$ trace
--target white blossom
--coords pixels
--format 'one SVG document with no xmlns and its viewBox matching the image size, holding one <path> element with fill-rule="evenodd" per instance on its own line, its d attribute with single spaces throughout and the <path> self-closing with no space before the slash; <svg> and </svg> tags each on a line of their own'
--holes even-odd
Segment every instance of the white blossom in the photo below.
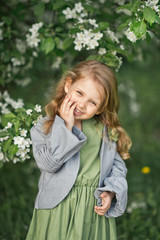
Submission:
<svg viewBox="0 0 160 240">
<path fill-rule="evenodd" d="M 0 29 L 0 40 L 3 40 L 3 31 L 4 30 Z"/>
<path fill-rule="evenodd" d="M 61 57 L 57 57 L 56 62 L 53 63 L 51 67 L 52 69 L 56 68 L 55 69 L 59 68 L 60 65 L 62 61 L 62 58 Z"/>
<path fill-rule="evenodd" d="M 20 160 L 20 159 L 16 157 L 13 158 L 13 162 L 14 164 L 21 161 Z"/>
<path fill-rule="evenodd" d="M 24 140 L 24 137 L 18 136 L 13 138 L 15 146 L 16 145 L 21 146 Z"/>
<path fill-rule="evenodd" d="M 125 32 L 125 34 L 130 41 L 132 42 L 136 42 L 137 40 L 137 38 L 133 32 L 132 30 L 131 32 L 129 27 Z"/>
<path fill-rule="evenodd" d="M 11 112 L 8 108 L 3 108 L 1 111 L 2 114 L 7 114 Z"/>
<path fill-rule="evenodd" d="M 23 41 L 20 39 L 16 39 L 16 47 L 19 52 L 24 53 L 26 52 L 26 46 L 24 42 L 25 41 Z"/>
<path fill-rule="evenodd" d="M 97 39 L 91 39 L 88 45 L 87 50 L 94 49 L 96 49 L 94 48 L 100 44 L 95 40 Z"/>
<path fill-rule="evenodd" d="M 11 58 L 11 59 L 13 66 L 20 66 L 21 65 L 21 61 L 19 59 L 15 58 Z"/>
<path fill-rule="evenodd" d="M 65 15 L 66 19 L 72 19 L 77 18 L 76 12 L 75 9 L 71 10 L 68 6 L 66 9 L 61 12 Z"/>
<path fill-rule="evenodd" d="M 20 135 L 24 137 L 28 136 L 27 135 L 27 130 L 23 129 L 20 131 Z"/>
<path fill-rule="evenodd" d="M 96 40 L 100 40 L 103 36 L 103 34 L 99 32 L 94 34 L 94 39 Z"/>
<path fill-rule="evenodd" d="M 88 22 L 92 25 L 96 27 L 98 27 L 98 24 L 97 24 L 95 19 L 89 19 Z"/>
<path fill-rule="evenodd" d="M 124 45 L 122 44 L 121 43 L 120 47 L 123 51 L 124 49 Z"/>
<path fill-rule="evenodd" d="M 32 109 L 27 109 L 26 111 L 27 115 L 31 115 L 32 111 Z"/>
<path fill-rule="evenodd" d="M 3 20 L 1 23 L 0 21 L 0 27 L 4 25 L 4 24 Z"/>
<path fill-rule="evenodd" d="M 37 120 L 33 120 L 35 121 L 32 121 L 32 124 L 35 126 L 37 124 Z"/>
<path fill-rule="evenodd" d="M 0 138 L 1 143 L 2 142 L 9 139 L 9 136 L 5 136 L 7 137 Z"/>
<path fill-rule="evenodd" d="M 103 34 L 99 32 L 97 33 L 93 33 L 91 29 L 88 30 L 84 29 L 83 31 L 78 33 L 74 36 L 75 38 L 74 42 L 75 46 L 75 50 L 81 51 L 82 47 L 86 47 L 87 50 L 93 49 L 99 45 L 98 41 L 96 40 L 100 40 L 102 38 Z"/>
<path fill-rule="evenodd" d="M 128 212 L 126 213 L 132 213 L 134 209 L 141 208 L 146 208 L 146 203 L 144 202 L 135 202 L 135 201 L 131 203 L 128 207 L 126 211 Z"/>
<path fill-rule="evenodd" d="M 11 104 L 14 109 L 22 108 L 24 106 L 23 99 L 19 99 L 16 101 L 12 100 Z"/>
<path fill-rule="evenodd" d="M 23 79 L 16 79 L 15 81 L 17 85 L 24 87 L 28 85 L 30 82 L 31 84 L 31 78 L 27 77 Z"/>
<path fill-rule="evenodd" d="M 79 13 L 81 13 L 84 8 L 81 3 L 81 2 L 77 3 L 76 3 L 74 8 L 76 12 L 77 11 Z"/>
<path fill-rule="evenodd" d="M 42 27 L 43 23 L 41 21 L 40 23 L 36 23 L 32 25 L 33 26 L 29 29 L 29 33 L 30 31 L 31 35 L 30 34 L 26 34 L 27 42 L 28 45 L 33 48 L 33 47 L 37 47 L 39 42 L 42 41 L 38 38 L 39 34 L 38 32 L 41 27 Z"/>
<path fill-rule="evenodd" d="M 149 0 L 145 2 L 147 4 L 145 5 L 149 7 L 157 12 L 159 12 L 160 10 L 159 9 L 160 5 L 157 5 L 159 1 L 160 0 Z"/>
<path fill-rule="evenodd" d="M 41 111 L 41 106 L 37 104 L 36 105 L 34 109 L 36 112 L 41 112 L 42 110 Z"/>
<path fill-rule="evenodd" d="M 99 48 L 98 54 L 101 55 L 105 54 L 106 53 L 106 49 L 104 48 Z"/>
<path fill-rule="evenodd" d="M 6 125 L 4 129 L 7 129 L 12 127 L 12 123 L 10 122 L 8 122 L 7 127 Z"/>
<path fill-rule="evenodd" d="M 108 28 L 106 32 L 105 32 L 110 38 L 113 42 L 115 42 L 119 43 L 119 41 L 117 37 L 116 38 L 115 33 Z"/>
<path fill-rule="evenodd" d="M 38 56 L 38 53 L 35 51 L 33 51 L 32 54 L 35 58 L 36 57 Z"/>
<path fill-rule="evenodd" d="M 1 161 L 4 159 L 4 155 L 1 151 L 0 153 L 0 161 Z"/>
</svg>

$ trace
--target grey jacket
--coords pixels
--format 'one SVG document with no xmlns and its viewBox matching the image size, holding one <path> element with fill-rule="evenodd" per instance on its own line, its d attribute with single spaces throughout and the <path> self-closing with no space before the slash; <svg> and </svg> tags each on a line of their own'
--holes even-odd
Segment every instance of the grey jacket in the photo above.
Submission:
<svg viewBox="0 0 160 240">
<path fill-rule="evenodd" d="M 74 184 L 79 170 L 80 162 L 80 158 L 79 151 L 87 139 L 83 132 L 79 130 L 75 125 L 72 130 L 73 131 L 68 130 L 65 125 L 64 120 L 60 117 L 56 115 L 53 125 L 49 134 L 45 135 L 41 126 L 48 117 L 43 117 L 31 128 L 30 132 L 32 141 L 33 153 L 36 162 L 41 172 L 38 186 L 40 187 L 35 202 L 35 209 L 48 209 L 53 208 L 59 204 L 68 194 Z M 94 195 L 97 200 L 97 205 L 101 206 L 101 199 L 100 194 L 104 191 L 109 191 L 114 192 L 116 196 L 116 200 L 113 200 L 110 208 L 105 215 L 107 217 L 117 217 L 123 214 L 126 208 L 127 202 L 127 194 L 128 188 L 126 179 L 127 169 L 124 162 L 116 150 L 116 143 L 114 142 L 109 143 L 108 135 L 106 133 L 107 143 L 103 138 L 101 149 L 100 151 L 101 167 L 99 182 L 99 187 L 95 189 Z M 105 126 L 103 131 L 106 131 Z"/>
</svg>

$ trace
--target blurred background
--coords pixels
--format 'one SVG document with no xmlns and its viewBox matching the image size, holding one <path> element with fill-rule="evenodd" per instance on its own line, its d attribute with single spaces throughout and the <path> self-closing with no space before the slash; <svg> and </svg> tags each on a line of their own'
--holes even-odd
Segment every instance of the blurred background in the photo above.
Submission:
<svg viewBox="0 0 160 240">
<path fill-rule="evenodd" d="M 103 60 L 112 67 L 116 68 L 120 63 L 123 54 L 123 63 L 119 70 L 115 72 L 117 77 L 120 99 L 120 107 L 119 114 L 120 122 L 131 138 L 133 143 L 131 150 L 131 158 L 125 161 L 128 169 L 127 179 L 129 188 L 128 191 L 128 203 L 126 211 L 124 215 L 116 219 L 118 235 L 118 240 L 160 240 L 160 189 L 159 185 L 160 159 L 160 106 L 160 59 L 159 36 L 160 32 L 156 22 L 160 22 L 160 18 L 156 18 L 152 11 L 148 8 L 143 16 L 142 9 L 138 10 L 139 5 L 150 1 L 116 1 L 118 0 L 111 1 L 93 1 L 98 6 L 93 9 L 94 6 L 84 5 L 87 11 L 101 23 L 100 32 L 109 26 L 119 34 L 117 26 L 126 27 L 130 21 L 133 21 L 133 30 L 137 37 L 143 39 L 145 30 L 141 26 L 139 31 L 139 20 L 135 23 L 135 15 L 139 14 L 139 18 L 156 37 L 151 40 L 145 31 L 148 44 L 140 40 L 135 43 L 129 41 L 121 32 L 120 39 L 125 47 L 125 51 L 119 48 L 112 34 L 100 43 L 107 49 L 107 55 L 97 55 L 97 50 L 93 50 L 92 53 L 84 49 L 78 53 L 73 47 L 73 39 L 67 38 L 70 31 L 76 32 L 78 28 L 71 29 L 74 25 L 72 20 L 68 23 L 63 14 L 56 19 L 57 13 L 61 11 L 69 4 L 73 7 L 74 1 L 49 0 L 37 1 L 22 1 L 11 0 L 7 1 L 2 1 L 0 12 L 3 17 L 0 21 L 0 47 L 2 64 L 0 64 L 0 88 L 1 92 L 8 91 L 12 99 L 16 99 L 22 98 L 25 103 L 25 108 L 32 108 L 36 104 L 41 105 L 43 110 L 41 114 L 45 115 L 44 107 L 53 91 L 55 85 L 65 70 L 88 57 L 94 58 L 98 56 L 98 60 Z M 6 162 L 0 170 L 0 240 L 24 240 L 28 230 L 32 215 L 34 203 L 38 188 L 38 181 L 40 174 L 33 157 L 22 162 L 13 163 L 13 161 Z M 41 40 L 41 45 L 34 48 L 26 45 L 26 34 L 33 24 L 42 20 L 44 25 L 39 32 L 39 37 Z M 121 5 L 127 3 L 127 10 L 125 13 Z M 20 60 L 20 62 L 16 62 L 15 58 Z M 142 17 L 146 16 L 145 22 Z M 116 12 L 118 6 L 120 11 Z M 113 54 L 117 50 L 117 55 Z M 101 7 L 105 2 L 105 6 Z M 150 26 L 155 21 L 156 23 Z"/>
<path fill-rule="evenodd" d="M 160 150 L 159 146 L 160 136 L 160 113 L 159 109 L 160 69 L 160 61 L 159 57 L 160 51 L 151 46 L 148 50 L 143 61 L 138 63 L 135 61 L 131 63 L 125 62 L 117 74 L 117 79 L 119 86 L 119 91 L 121 104 L 119 115 L 121 123 L 129 134 L 133 142 L 131 153 L 131 159 L 126 160 L 128 171 L 129 198 L 127 210 L 125 214 L 117 219 L 118 240 L 143 240 L 160 239 L 160 189 L 159 185 L 160 157 Z M 0 239 L 7 240 L 16 239 L 24 239 L 32 216 L 32 211 L 34 206 L 34 202 L 37 191 L 38 178 L 40 173 L 33 159 L 13 165 L 13 163 L 6 163 L 0 171 Z M 43 105 L 45 104 L 47 95 L 51 87 L 55 81 L 52 77 L 52 73 L 48 71 L 38 63 L 36 67 L 35 74 L 37 74 L 37 78 L 35 82 L 24 89 L 19 87 L 10 90 L 13 98 L 22 97 L 28 102 L 37 103 Z M 58 80 L 59 74 L 58 72 L 55 80 Z"/>
</svg>

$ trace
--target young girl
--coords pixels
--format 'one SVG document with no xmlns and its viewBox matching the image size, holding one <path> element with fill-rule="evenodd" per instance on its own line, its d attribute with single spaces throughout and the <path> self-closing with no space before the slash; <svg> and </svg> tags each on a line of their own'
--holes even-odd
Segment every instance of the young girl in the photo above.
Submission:
<svg viewBox="0 0 160 240">
<path fill-rule="evenodd" d="M 37 195 L 31 223 L 26 240 L 113 240 L 117 239 L 116 232 L 115 218 L 123 214 L 126 208 L 127 200 L 127 187 L 126 176 L 127 170 L 123 159 L 129 158 L 128 150 L 131 146 L 131 141 L 128 135 L 120 125 L 117 114 L 119 107 L 116 78 L 112 70 L 106 65 L 100 62 L 91 60 L 82 62 L 70 71 L 66 72 L 59 83 L 56 90 L 55 95 L 49 103 L 45 106 L 46 116 L 40 119 L 36 125 L 32 127 L 30 132 L 33 145 L 33 154 L 41 173 L 39 181 L 39 191 Z"/>
</svg>

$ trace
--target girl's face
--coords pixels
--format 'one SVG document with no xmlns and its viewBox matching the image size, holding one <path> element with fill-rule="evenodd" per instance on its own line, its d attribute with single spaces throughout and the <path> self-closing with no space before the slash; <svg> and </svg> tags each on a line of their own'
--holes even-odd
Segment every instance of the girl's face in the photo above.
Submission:
<svg viewBox="0 0 160 240">
<path fill-rule="evenodd" d="M 80 120 L 89 119 L 93 117 L 94 115 L 99 114 L 101 113 L 100 108 L 102 103 L 102 99 L 104 95 L 104 90 L 102 86 L 93 80 L 89 77 L 85 77 L 85 78 L 80 79 L 74 83 L 72 83 L 72 80 L 67 80 L 65 86 L 65 92 L 66 92 L 68 96 L 69 94 L 73 100 L 78 104 L 74 110 L 75 121 L 76 120 Z"/>
</svg>

